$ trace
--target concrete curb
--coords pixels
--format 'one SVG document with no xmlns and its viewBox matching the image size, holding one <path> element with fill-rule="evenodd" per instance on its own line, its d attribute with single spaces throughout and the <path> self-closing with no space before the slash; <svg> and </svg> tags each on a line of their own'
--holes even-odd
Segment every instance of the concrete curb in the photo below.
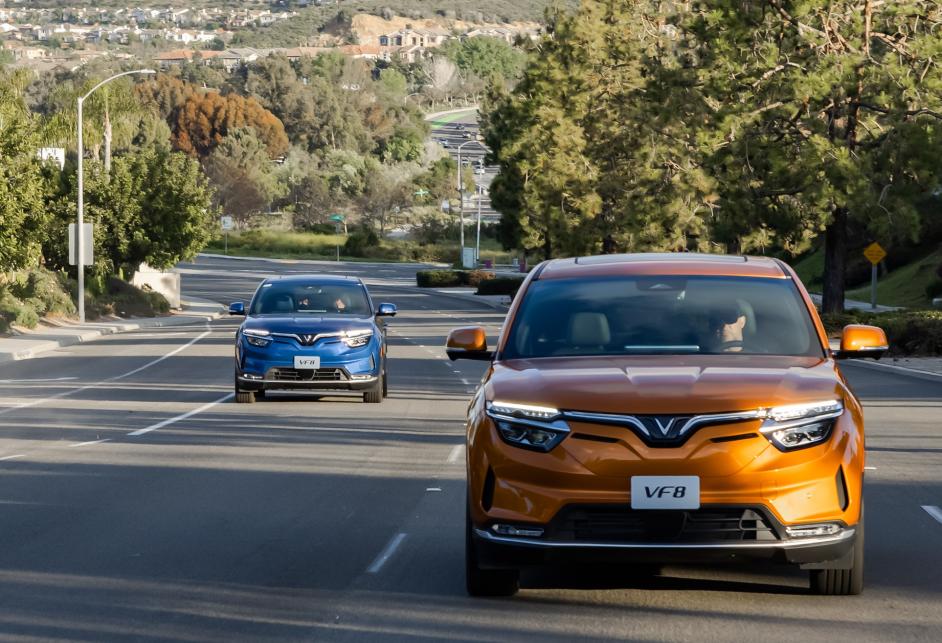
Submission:
<svg viewBox="0 0 942 643">
<path fill-rule="evenodd" d="M 32 335 L 20 335 L 16 337 L 0 339 L 0 363 L 30 359 L 44 353 L 64 347 L 87 342 L 109 335 L 150 328 L 172 327 L 189 325 L 200 322 L 208 322 L 222 317 L 227 310 L 222 305 L 208 300 L 187 297 L 183 299 L 184 313 L 166 317 L 146 318 L 122 321 L 94 323 L 83 326 L 58 326 L 55 333 L 61 333 L 49 338 L 36 337 L 34 340 Z"/>
<path fill-rule="evenodd" d="M 426 294 L 433 293 L 446 297 L 480 304 L 504 312 L 509 311 L 509 305 L 485 299 L 473 294 L 450 292 L 433 288 L 424 288 L 409 286 L 400 286 L 404 289 L 407 289 L 414 292 L 418 292 Z"/>
<path fill-rule="evenodd" d="M 476 295 L 463 293 L 455 293 L 433 288 L 422 288 L 415 286 L 401 285 L 397 284 L 397 287 L 413 292 L 427 294 L 431 292 L 456 299 L 477 303 L 505 312 L 509 309 L 509 305 L 482 299 Z M 264 261 L 278 263 L 307 263 L 316 264 L 329 263 L 334 265 L 338 262 L 333 262 L 321 260 L 291 260 L 262 257 L 239 257 L 209 253 L 199 253 L 198 257 L 217 259 L 230 259 L 252 261 Z M 396 264 L 404 266 L 427 267 L 450 267 L 450 264 L 416 264 Z M 349 262 L 355 265 L 361 265 L 355 262 Z M 369 277 L 364 279 L 368 281 Z"/>
<path fill-rule="evenodd" d="M 470 111 L 475 111 L 479 109 L 479 104 L 466 107 L 436 112 L 424 115 L 424 120 L 431 121 L 442 116 Z"/>
<path fill-rule="evenodd" d="M 883 371 L 885 372 L 889 371 L 908 376 L 917 379 L 935 382 L 942 382 L 942 373 L 936 373 L 931 371 L 927 371 L 869 360 L 855 360 L 848 361 L 849 364 L 871 370 Z"/>
<path fill-rule="evenodd" d="M 416 263 L 394 262 L 372 261 L 337 261 L 322 259 L 290 259 L 250 256 L 239 256 L 210 253 L 198 253 L 197 258 L 222 259 L 226 259 L 246 261 L 264 261 L 283 264 L 302 264 L 321 265 L 326 264 L 330 265 L 347 264 L 357 266 L 374 264 L 379 265 L 408 266 L 439 268 L 451 267 L 451 264 L 441 263 Z"/>
</svg>

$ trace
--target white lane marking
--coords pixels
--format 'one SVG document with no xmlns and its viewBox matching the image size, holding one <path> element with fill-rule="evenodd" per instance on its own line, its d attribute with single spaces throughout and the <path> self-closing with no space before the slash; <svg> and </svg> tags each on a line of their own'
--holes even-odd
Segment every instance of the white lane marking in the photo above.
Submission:
<svg viewBox="0 0 942 643">
<path fill-rule="evenodd" d="M 51 396 L 22 403 L 0 410 L 0 415 L 14 411 L 43 404 L 47 402 L 76 394 L 105 384 L 123 379 L 140 372 L 165 360 L 175 355 L 199 341 L 212 333 L 212 330 L 207 330 L 189 342 L 168 353 L 141 366 L 130 371 L 86 385 L 78 388 L 67 390 Z"/>
<path fill-rule="evenodd" d="M 867 467 L 864 467 L 865 470 L 877 470 L 877 467 L 871 466 Z"/>
<path fill-rule="evenodd" d="M 170 352 L 137 368 L 115 377 L 104 381 L 109 382 L 119 380 L 130 376 L 142 371 L 163 361 L 177 354 L 201 340 L 211 334 L 212 330 L 207 330 L 198 336 L 185 344 L 182 345 Z"/>
<path fill-rule="evenodd" d="M 36 383 L 43 383 L 65 381 L 75 380 L 79 378 L 75 377 L 59 377 L 57 378 L 49 378 L 27 379 L 4 379 L 0 380 L 0 383 L 5 384 Z"/>
<path fill-rule="evenodd" d="M 165 427 L 183 420 L 203 412 L 213 407 L 234 397 L 234 393 L 229 393 L 224 396 L 214 401 L 180 415 L 165 420 L 144 428 L 128 433 L 128 436 L 136 437 Z"/>
<path fill-rule="evenodd" d="M 91 445 L 98 444 L 111 441 L 111 439 L 100 439 L 98 440 L 90 441 L 78 443 L 74 443 L 67 446 L 71 447 L 79 447 Z"/>
<path fill-rule="evenodd" d="M 937 506 L 922 506 L 923 511 L 924 510 L 938 522 L 942 525 L 942 510 Z"/>
<path fill-rule="evenodd" d="M 439 487 L 428 487 L 430 488 L 426 488 L 426 492 L 440 492 L 443 490 Z"/>
<path fill-rule="evenodd" d="M 367 569 L 367 572 L 373 574 L 378 573 L 400 545 L 406 537 L 407 533 L 401 532 L 394 536 Z"/>
<path fill-rule="evenodd" d="M 0 461 L 11 460 L 13 459 L 25 457 L 25 454 L 15 454 L 17 455 L 12 455 L 1 457 L 0 456 Z"/>
<path fill-rule="evenodd" d="M 453 464 L 458 462 L 464 450 L 465 446 L 466 445 L 460 444 L 454 446 L 446 460 L 446 464 Z"/>
</svg>

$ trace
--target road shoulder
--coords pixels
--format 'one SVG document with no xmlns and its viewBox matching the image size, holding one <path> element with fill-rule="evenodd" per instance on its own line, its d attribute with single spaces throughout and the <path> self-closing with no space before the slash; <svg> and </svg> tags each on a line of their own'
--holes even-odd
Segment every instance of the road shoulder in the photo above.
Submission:
<svg viewBox="0 0 942 643">
<path fill-rule="evenodd" d="M 84 324 L 66 323 L 43 327 L 34 331 L 10 337 L 0 338 L 0 363 L 29 359 L 59 348 L 95 340 L 103 336 L 149 328 L 180 326 L 217 319 L 225 314 L 225 307 L 218 303 L 203 299 L 183 297 L 183 311 L 168 316 L 151 318 L 138 318 L 123 320 L 110 320 Z"/>
</svg>

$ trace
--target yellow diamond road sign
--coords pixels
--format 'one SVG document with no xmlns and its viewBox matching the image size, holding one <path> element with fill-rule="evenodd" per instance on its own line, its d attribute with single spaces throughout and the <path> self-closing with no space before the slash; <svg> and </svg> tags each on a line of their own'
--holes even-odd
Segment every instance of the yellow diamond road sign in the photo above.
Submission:
<svg viewBox="0 0 942 643">
<path fill-rule="evenodd" d="M 863 253 L 866 258 L 873 264 L 875 265 L 882 261 L 887 256 L 886 252 L 878 243 L 874 242 L 865 249 Z"/>
</svg>

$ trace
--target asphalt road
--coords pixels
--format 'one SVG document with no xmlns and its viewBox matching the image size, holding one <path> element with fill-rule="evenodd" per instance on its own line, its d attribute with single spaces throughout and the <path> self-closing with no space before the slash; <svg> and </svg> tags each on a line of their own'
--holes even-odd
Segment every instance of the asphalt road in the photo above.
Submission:
<svg viewBox="0 0 942 643">
<path fill-rule="evenodd" d="M 653 577 L 625 569 L 543 571 L 524 575 L 522 593 L 509 600 L 468 599 L 463 589 L 463 411 L 484 365 L 446 361 L 441 347 L 448 328 L 471 322 L 485 323 L 495 335 L 502 314 L 481 304 L 408 287 L 411 266 L 324 263 L 315 268 L 366 276 L 376 299 L 396 303 L 401 312 L 390 324 L 390 398 L 381 405 L 364 405 L 358 397 L 281 394 L 248 406 L 231 402 L 233 320 L 119 335 L 64 349 L 35 360 L 0 365 L 0 639 L 278 640 L 545 641 L 602 640 L 790 641 L 939 640 L 942 629 L 942 525 L 921 507 L 942 505 L 942 384 L 850 365 L 845 372 L 865 402 L 868 434 L 867 511 L 867 589 L 861 597 L 813 597 L 806 594 L 806 574 L 786 568 L 667 567 Z M 285 270 L 310 270 L 301 264 L 202 259 L 184 270 L 184 290 L 224 302 L 249 297 L 262 275 Z"/>
<path fill-rule="evenodd" d="M 461 145 L 461 164 L 468 163 L 474 169 L 478 162 L 482 162 L 487 152 L 483 143 L 474 142 L 479 134 L 479 128 L 476 111 L 470 110 L 465 113 L 456 114 L 449 117 L 454 119 L 447 123 L 432 122 L 431 138 L 444 146 L 446 151 L 457 161 L 459 148 Z M 490 185 L 498 170 L 497 166 L 489 165 L 484 167 L 484 174 L 474 174 L 475 185 L 483 189 L 480 199 L 482 220 L 488 222 L 500 220 L 500 215 L 492 208 L 489 193 Z M 478 195 L 465 194 L 465 203 L 466 216 L 475 217 L 478 209 Z"/>
</svg>

